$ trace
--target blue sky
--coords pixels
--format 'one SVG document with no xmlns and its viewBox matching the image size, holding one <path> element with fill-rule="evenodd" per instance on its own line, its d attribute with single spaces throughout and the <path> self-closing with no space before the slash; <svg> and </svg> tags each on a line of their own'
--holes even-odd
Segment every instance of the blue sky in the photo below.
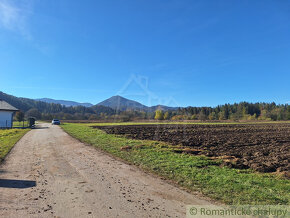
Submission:
<svg viewBox="0 0 290 218">
<path fill-rule="evenodd" d="M 290 103 L 290 1 L 274 0 L 225 1 L 207 0 L 196 1 L 188 0 L 84 0 L 80 1 L 62 0 L 43 1 L 39 0 L 0 0 L 0 90 L 13 95 L 34 98 L 45 97 L 95 103 L 117 94 L 136 100 L 148 105 L 163 104 L 174 106 L 214 106 L 220 104 L 244 101 L 262 102 Z"/>
</svg>

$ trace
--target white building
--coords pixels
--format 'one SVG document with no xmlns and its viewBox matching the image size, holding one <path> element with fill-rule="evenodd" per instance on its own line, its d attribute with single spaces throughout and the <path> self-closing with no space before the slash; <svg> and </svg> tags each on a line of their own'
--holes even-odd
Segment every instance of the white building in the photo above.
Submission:
<svg viewBox="0 0 290 218">
<path fill-rule="evenodd" d="M 0 99 L 0 128 L 12 128 L 13 124 L 13 116 L 16 111 L 18 111 L 18 109 L 9 104 L 3 100 Z"/>
</svg>

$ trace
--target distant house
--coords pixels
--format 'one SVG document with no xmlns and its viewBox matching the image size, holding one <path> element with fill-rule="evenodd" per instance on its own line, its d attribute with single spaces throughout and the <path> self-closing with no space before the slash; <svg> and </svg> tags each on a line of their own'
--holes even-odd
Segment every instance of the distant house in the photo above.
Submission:
<svg viewBox="0 0 290 218">
<path fill-rule="evenodd" d="M 12 128 L 13 124 L 13 116 L 16 111 L 18 111 L 18 109 L 9 104 L 3 100 L 0 99 L 0 128 Z"/>
</svg>

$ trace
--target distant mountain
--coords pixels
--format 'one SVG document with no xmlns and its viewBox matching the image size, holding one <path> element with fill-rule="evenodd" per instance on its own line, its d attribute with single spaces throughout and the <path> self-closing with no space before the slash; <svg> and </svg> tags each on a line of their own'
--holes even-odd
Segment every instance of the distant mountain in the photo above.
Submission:
<svg viewBox="0 0 290 218">
<path fill-rule="evenodd" d="M 136 101 L 130 100 L 120 96 L 114 96 L 95 105 L 88 103 L 81 103 L 70 101 L 56 100 L 47 98 L 35 99 L 37 100 L 26 98 L 18 97 L 4 93 L 0 91 L 0 98 L 22 111 L 26 112 L 31 109 L 34 108 L 38 109 L 41 113 L 45 113 L 50 114 L 63 112 L 64 113 L 73 114 L 77 113 L 86 114 L 99 114 L 104 113 L 110 115 L 114 114 L 115 112 L 114 110 L 124 111 L 129 109 L 130 110 L 142 111 L 147 112 L 153 112 L 159 109 L 164 111 L 177 109 L 177 108 L 159 105 L 148 107 Z"/>
<path fill-rule="evenodd" d="M 25 112 L 32 108 L 36 108 L 41 111 L 41 112 L 46 110 L 47 108 L 51 108 L 52 106 L 51 104 L 44 102 L 36 101 L 32 99 L 26 98 L 18 97 L 11 95 L 5 93 L 0 91 L 0 99 L 4 100 L 18 109 L 24 112 Z M 55 107 L 59 106 L 62 107 L 61 105 L 52 105 Z"/>
<path fill-rule="evenodd" d="M 149 112 L 153 112 L 157 110 L 157 109 L 166 111 L 171 110 L 178 109 L 174 107 L 170 107 L 162 105 L 158 105 L 150 107 L 144 105 L 136 101 L 131 100 L 117 95 L 118 96 L 113 96 L 97 104 L 98 105 L 100 105 L 112 108 L 116 110 L 124 111 L 129 109 L 130 110 L 135 110 Z"/>
<path fill-rule="evenodd" d="M 34 100 L 32 99 L 13 96 L 0 91 L 0 99 L 5 101 L 20 110 L 24 112 L 26 112 L 31 109 L 35 108 L 40 112 L 46 114 L 54 114 L 58 113 L 69 114 L 73 115 L 76 114 L 76 118 L 79 119 L 88 119 L 87 117 L 90 115 L 94 115 L 98 114 L 99 115 L 102 113 L 109 115 L 111 115 L 115 113 L 113 109 L 109 107 L 101 106 L 96 105 L 91 107 L 87 107 L 80 105 L 73 107 L 67 107 L 63 105 L 56 103 L 50 103 L 38 100 Z M 82 115 L 86 114 L 87 116 L 86 117 L 82 116 Z M 77 118 L 80 117 L 81 115 L 81 118 Z"/>
<path fill-rule="evenodd" d="M 90 103 L 81 103 L 73 101 L 63 100 L 58 100 L 47 98 L 41 98 L 39 99 L 35 99 L 36 101 L 40 101 L 48 103 L 60 104 L 67 107 L 73 106 L 73 107 L 75 106 L 79 106 L 90 107 L 94 105 Z"/>
<path fill-rule="evenodd" d="M 123 111 L 128 109 L 135 110 L 147 110 L 148 108 L 148 107 L 136 101 L 130 100 L 123 97 L 116 95 L 118 96 L 113 96 L 97 104 L 98 105 L 100 105 L 112 108 L 116 110 L 118 110 Z"/>
<path fill-rule="evenodd" d="M 176 110 L 179 108 L 177 107 L 171 107 L 163 105 L 155 105 L 157 106 L 153 106 L 149 107 L 149 111 L 153 112 L 157 110 L 161 110 L 165 111 Z"/>
</svg>

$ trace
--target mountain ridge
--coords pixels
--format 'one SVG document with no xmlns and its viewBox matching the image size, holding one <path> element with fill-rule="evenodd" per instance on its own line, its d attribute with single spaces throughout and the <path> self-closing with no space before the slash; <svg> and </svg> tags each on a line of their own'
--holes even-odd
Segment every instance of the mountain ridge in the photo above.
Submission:
<svg viewBox="0 0 290 218">
<path fill-rule="evenodd" d="M 148 112 L 153 112 L 156 110 L 165 110 L 163 111 L 174 110 L 178 107 L 170 107 L 163 105 L 157 105 L 149 107 L 138 102 L 133 100 L 128 99 L 118 95 L 109 98 L 94 105 L 90 103 L 81 103 L 73 101 L 65 100 L 57 100 L 49 98 L 45 98 L 33 99 L 13 96 L 0 91 L 0 98 L 6 101 L 21 110 L 25 112 L 32 108 L 36 108 L 42 112 L 47 111 L 47 110 L 56 112 L 62 110 L 74 110 L 68 108 L 72 107 L 84 107 L 88 110 L 96 108 L 100 108 L 100 106 L 110 108 L 116 111 L 121 111 L 132 110 Z M 66 107 L 66 109 L 62 107 Z"/>
<path fill-rule="evenodd" d="M 82 103 L 74 101 L 66 100 L 58 100 L 50 98 L 38 98 L 40 99 L 35 99 L 33 100 L 40 101 L 48 103 L 51 103 L 60 104 L 67 107 L 73 106 L 71 107 L 78 106 L 91 107 L 94 105 L 90 103 L 85 102 L 87 103 Z"/>
<path fill-rule="evenodd" d="M 149 107 L 138 102 L 134 100 L 131 100 L 121 96 L 117 95 L 115 96 L 113 96 L 97 104 L 98 105 L 100 105 L 112 108 L 115 110 L 125 111 L 126 110 L 137 110 L 141 111 L 152 112 L 158 109 L 161 110 L 167 111 L 168 110 L 173 110 L 177 108 L 178 107 L 171 107 L 163 105 L 157 105 Z"/>
<path fill-rule="evenodd" d="M 128 99 L 118 95 L 114 96 L 113 96 L 97 104 L 98 105 L 100 105 L 110 107 L 116 110 L 121 110 L 121 111 L 129 109 L 137 109 L 142 110 L 147 109 L 147 106 L 144 105 L 136 101 Z"/>
</svg>

